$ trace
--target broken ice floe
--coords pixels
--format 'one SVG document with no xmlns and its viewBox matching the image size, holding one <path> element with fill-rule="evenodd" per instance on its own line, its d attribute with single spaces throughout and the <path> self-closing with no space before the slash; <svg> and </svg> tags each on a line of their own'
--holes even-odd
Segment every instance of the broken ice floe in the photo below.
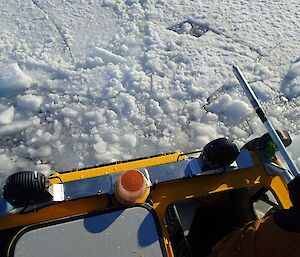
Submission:
<svg viewBox="0 0 300 257">
<path fill-rule="evenodd" d="M 189 34 L 195 37 L 200 37 L 204 35 L 208 30 L 209 32 L 209 28 L 207 24 L 202 24 L 189 19 L 187 20 L 186 20 L 170 27 L 168 29 L 172 30 L 178 33 L 179 34 Z"/>
</svg>

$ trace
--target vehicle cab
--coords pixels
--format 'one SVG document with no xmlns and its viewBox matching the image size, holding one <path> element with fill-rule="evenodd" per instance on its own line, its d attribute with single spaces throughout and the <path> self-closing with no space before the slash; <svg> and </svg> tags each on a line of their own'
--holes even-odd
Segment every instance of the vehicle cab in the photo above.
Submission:
<svg viewBox="0 0 300 257">
<path fill-rule="evenodd" d="M 240 150 L 225 138 L 214 140 L 201 150 L 190 153 L 177 152 L 122 162 L 115 163 L 79 170 L 55 173 L 47 177 L 34 172 L 20 173 L 7 180 L 0 202 L 0 242 L 1 256 L 21 257 L 59 256 L 63 257 L 86 256 L 92 257 L 105 256 L 207 256 L 211 251 L 213 245 L 232 231 L 249 221 L 260 218 L 279 208 L 289 208 L 291 204 L 286 185 L 293 178 L 282 166 L 272 151 L 271 140 L 262 137 L 247 144 Z"/>
</svg>

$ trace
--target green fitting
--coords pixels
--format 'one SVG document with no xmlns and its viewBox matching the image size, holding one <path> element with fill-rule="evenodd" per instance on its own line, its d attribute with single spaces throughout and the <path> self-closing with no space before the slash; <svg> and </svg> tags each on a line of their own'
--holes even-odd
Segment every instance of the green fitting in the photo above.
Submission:
<svg viewBox="0 0 300 257">
<path fill-rule="evenodd" d="M 270 141 L 272 142 L 268 142 L 266 147 L 264 151 L 265 156 L 267 159 L 271 159 L 275 157 L 275 154 L 278 149 L 277 148 L 275 144 L 273 143 L 275 142 Z"/>
</svg>

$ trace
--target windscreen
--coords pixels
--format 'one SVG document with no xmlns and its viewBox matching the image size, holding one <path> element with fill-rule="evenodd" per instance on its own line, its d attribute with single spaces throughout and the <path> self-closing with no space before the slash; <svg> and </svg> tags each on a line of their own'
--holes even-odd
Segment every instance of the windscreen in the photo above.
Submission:
<svg viewBox="0 0 300 257">
<path fill-rule="evenodd" d="M 126 257 L 141 256 L 145 257 L 164 256 L 161 246 L 160 239 L 155 220 L 153 214 L 147 209 L 143 207 L 135 207 L 116 211 L 70 221 L 30 230 L 21 235 L 16 243 L 14 248 L 9 256 L 20 257 L 101 257 L 99 256 Z"/>
</svg>

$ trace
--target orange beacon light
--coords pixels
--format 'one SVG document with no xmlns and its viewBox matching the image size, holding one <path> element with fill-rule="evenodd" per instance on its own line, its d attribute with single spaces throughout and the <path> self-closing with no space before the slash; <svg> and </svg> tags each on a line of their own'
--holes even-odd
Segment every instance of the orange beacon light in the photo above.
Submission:
<svg viewBox="0 0 300 257">
<path fill-rule="evenodd" d="M 115 185 L 115 190 L 114 188 L 116 198 L 120 203 L 125 204 L 141 203 L 145 202 L 150 192 L 150 183 L 143 174 L 143 173 L 138 170 L 132 169 L 134 170 L 129 170 L 124 173 L 117 178 Z"/>
</svg>

